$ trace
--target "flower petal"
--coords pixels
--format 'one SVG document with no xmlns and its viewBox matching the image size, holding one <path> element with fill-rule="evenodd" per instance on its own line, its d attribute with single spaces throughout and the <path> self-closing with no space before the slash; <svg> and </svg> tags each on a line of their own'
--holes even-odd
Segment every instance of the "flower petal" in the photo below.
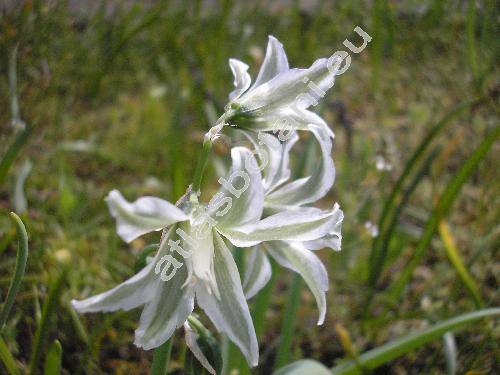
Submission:
<svg viewBox="0 0 500 375">
<path fill-rule="evenodd" d="M 158 287 L 160 279 L 154 272 L 154 268 L 157 261 L 168 252 L 167 243 L 175 228 L 171 228 L 167 234 L 165 235 L 153 260 L 134 276 L 110 290 L 80 301 L 72 300 L 71 302 L 74 308 L 80 313 L 96 312 L 99 311 L 106 312 L 120 310 L 130 310 L 146 303 L 152 299 Z"/>
<path fill-rule="evenodd" d="M 285 182 L 290 178 L 291 173 L 289 165 L 289 158 L 290 150 L 299 138 L 296 132 L 291 133 L 290 137 L 281 144 L 277 137 L 267 133 L 261 132 L 247 131 L 241 130 L 253 144 L 261 158 L 261 163 L 265 163 L 265 167 L 262 172 L 265 192 L 267 194 Z"/>
<path fill-rule="evenodd" d="M 243 287 L 246 299 L 248 300 L 254 296 L 267 284 L 271 277 L 272 272 L 271 265 L 265 253 L 261 248 L 257 246 L 251 249 L 247 259 L 245 273 L 243 283 Z"/>
<path fill-rule="evenodd" d="M 309 127 L 319 144 L 321 149 L 321 156 L 320 161 L 316 169 L 311 176 L 294 181 L 280 188 L 267 196 L 265 200 L 266 206 L 299 206 L 315 202 L 325 196 L 331 188 L 334 182 L 335 176 L 335 167 L 331 156 L 332 144 L 332 139 L 329 134 L 314 125 L 310 125 Z"/>
<path fill-rule="evenodd" d="M 240 120 L 237 125 L 243 128 L 252 130 L 256 132 L 273 131 L 275 134 L 281 132 L 284 134 L 290 131 L 291 129 L 308 131 L 310 130 L 309 125 L 315 125 L 321 128 L 331 136 L 331 138 L 334 138 L 334 134 L 324 119 L 315 113 L 309 110 L 295 106 L 286 106 L 284 107 L 280 107 L 258 115 L 249 119 Z"/>
<path fill-rule="evenodd" d="M 336 219 L 331 221 L 331 226 L 325 236 L 315 240 L 307 241 L 303 242 L 304 247 L 310 250 L 318 250 L 326 248 L 330 248 L 339 251 L 341 248 L 341 243 L 342 239 L 341 228 L 344 215 L 343 213 L 336 204 L 337 211 L 336 212 Z"/>
<path fill-rule="evenodd" d="M 312 82 L 321 90 L 325 91 L 333 86 L 334 76 L 328 68 L 326 57 L 315 61 L 311 67 L 307 69 L 291 69 L 277 75 L 270 80 L 247 92 L 236 100 L 236 103 L 240 105 L 242 109 L 242 113 L 255 112 L 255 115 L 262 114 L 283 107 L 293 106 L 301 109 L 305 109 L 314 103 L 310 99 L 314 99 L 311 87 L 310 89 L 307 82 Z"/>
<path fill-rule="evenodd" d="M 300 274 L 303 278 L 316 299 L 319 311 L 318 325 L 323 324 L 326 312 L 326 299 L 325 294 L 328 289 L 328 277 L 326 269 L 320 259 L 312 252 L 308 250 L 300 243 L 276 241 L 272 241 L 263 245 L 267 250 L 279 264 Z"/>
<path fill-rule="evenodd" d="M 338 214 L 338 204 L 332 210 L 322 210 L 311 207 L 305 207 L 292 211 L 284 211 L 277 213 L 257 222 L 234 228 L 223 228 L 217 227 L 218 231 L 232 242 L 236 247 L 249 247 L 264 241 L 280 240 L 297 241 L 306 241 L 315 240 L 324 236 L 328 233 L 332 226 L 332 222 L 336 222 Z"/>
<path fill-rule="evenodd" d="M 311 360 L 306 359 L 293 362 L 280 369 L 273 373 L 273 375 L 302 375 L 306 374 L 323 375 L 331 375 L 332 372 L 326 367 L 317 361 Z"/>
<path fill-rule="evenodd" d="M 236 147 L 231 150 L 232 162 L 231 171 L 228 178 L 221 178 L 217 181 L 223 186 L 217 195 L 230 199 L 231 207 L 227 212 L 222 211 L 214 212 L 218 209 L 213 206 L 211 201 L 209 208 L 215 219 L 219 221 L 219 225 L 225 227 L 232 227 L 246 224 L 260 219 L 263 210 L 264 200 L 264 192 L 261 173 L 258 168 L 257 163 L 251 151 L 244 147 Z"/>
<path fill-rule="evenodd" d="M 191 255 L 185 259 L 188 266 L 188 270 L 193 273 L 198 280 L 204 283 L 206 287 L 210 292 L 219 295 L 218 288 L 215 278 L 214 271 L 214 256 L 213 233 L 212 228 L 208 223 L 190 224 L 181 224 L 181 226 L 185 231 L 183 236 L 182 247 Z"/>
<path fill-rule="evenodd" d="M 242 93 L 244 93 L 250 86 L 251 82 L 251 78 L 247 71 L 248 71 L 249 66 L 241 61 L 234 59 L 230 59 L 229 64 L 234 77 L 234 84 L 235 88 L 229 95 L 230 102 L 240 97 Z"/>
<path fill-rule="evenodd" d="M 208 294 L 204 288 L 197 284 L 196 293 L 197 302 L 209 317 L 219 332 L 225 332 L 230 340 L 238 346 L 246 358 L 250 366 L 256 366 L 258 362 L 258 346 L 254 328 L 247 303 L 242 288 L 239 273 L 231 253 L 218 233 L 214 232 L 215 262 L 215 273 L 220 293 L 220 299 L 215 298 L 214 294 Z"/>
<path fill-rule="evenodd" d="M 256 80 L 252 87 L 252 89 L 268 81 L 273 78 L 280 73 L 286 72 L 289 68 L 287 57 L 282 44 L 273 36 L 269 36 L 269 38 L 265 57 Z"/>
<path fill-rule="evenodd" d="M 183 325 L 189 315 L 193 311 L 194 305 L 194 290 L 191 284 L 183 286 L 187 278 L 187 266 L 182 266 L 176 272 L 175 276 L 167 282 L 160 281 L 156 290 L 154 298 L 146 304 L 141 316 L 139 326 L 135 332 L 135 339 L 134 344 L 147 350 L 160 346 L 171 337 L 175 329 Z"/>
<path fill-rule="evenodd" d="M 185 338 L 186 344 L 195 357 L 206 370 L 211 374 L 216 375 L 216 371 L 212 366 L 201 349 L 197 341 L 198 339 L 198 335 L 191 327 L 188 322 L 184 323 L 185 334 Z"/>
<path fill-rule="evenodd" d="M 171 224 L 189 219 L 185 213 L 172 204 L 164 200 L 154 197 L 143 197 L 138 199 L 132 203 L 128 202 L 119 191 L 113 190 L 105 198 L 112 216 L 115 217 L 117 224 L 117 232 L 121 238 L 127 242 L 130 242 L 136 238 L 146 233 L 153 231 L 158 231 Z"/>
</svg>

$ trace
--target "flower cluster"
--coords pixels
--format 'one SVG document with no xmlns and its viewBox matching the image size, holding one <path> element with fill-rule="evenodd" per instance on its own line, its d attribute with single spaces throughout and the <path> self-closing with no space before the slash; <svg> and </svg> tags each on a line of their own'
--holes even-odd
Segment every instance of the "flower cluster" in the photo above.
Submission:
<svg viewBox="0 0 500 375">
<path fill-rule="evenodd" d="M 335 170 L 331 155 L 333 134 L 323 119 L 310 110 L 333 84 L 334 73 L 327 59 L 318 59 L 309 69 L 290 69 L 283 47 L 274 37 L 270 37 L 265 58 L 256 80 L 252 86 L 247 64 L 234 59 L 229 60 L 236 88 L 230 94 L 225 113 L 207 135 L 209 141 L 228 128 L 246 138 L 248 147 L 239 146 L 231 149 L 232 166 L 227 176 L 219 179 L 220 189 L 206 205 L 198 201 L 198 191 L 189 191 L 174 205 L 157 197 L 143 197 L 129 203 L 117 190 L 111 191 L 106 199 L 112 216 L 116 219 L 118 236 L 129 242 L 148 232 L 163 230 L 157 253 L 141 271 L 115 288 L 84 300 L 71 302 L 78 312 L 127 310 L 143 306 L 140 322 L 135 334 L 135 344 L 146 349 L 155 348 L 169 339 L 176 328 L 185 324 L 196 304 L 203 309 L 219 332 L 225 333 L 240 349 L 252 367 L 258 363 L 258 345 L 247 301 L 266 285 L 271 275 L 269 255 L 281 265 L 302 275 L 317 301 L 319 312 L 318 325 L 323 323 L 326 311 L 325 293 L 328 288 L 328 273 L 314 251 L 325 248 L 340 250 L 343 214 L 338 205 L 322 210 L 311 205 L 327 194 L 334 182 Z M 319 161 L 309 176 L 293 180 L 290 165 L 290 151 L 299 139 L 296 130 L 306 130 L 316 140 L 320 154 Z M 237 251 L 248 251 L 248 260 L 242 284 L 230 247 Z M 213 372 L 202 352 L 195 348 L 193 352 L 209 371 Z"/>
</svg>

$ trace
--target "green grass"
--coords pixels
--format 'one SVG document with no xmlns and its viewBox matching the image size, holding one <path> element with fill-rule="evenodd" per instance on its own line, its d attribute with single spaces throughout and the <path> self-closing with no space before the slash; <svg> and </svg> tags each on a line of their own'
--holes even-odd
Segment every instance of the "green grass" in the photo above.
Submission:
<svg viewBox="0 0 500 375">
<path fill-rule="evenodd" d="M 285 271 L 273 266 L 274 275 L 271 285 L 249 302 L 260 343 L 260 364 L 252 373 L 271 373 L 275 366 L 310 357 L 329 367 L 348 357 L 333 326 L 342 325 L 360 354 L 418 330 L 425 324 L 457 316 L 480 306 L 491 308 L 499 305 L 495 269 L 499 235 L 497 207 L 499 203 L 498 144 L 491 137 L 498 127 L 498 76 L 494 2 L 487 0 L 465 4 L 430 0 L 422 3 L 381 1 L 319 2 L 318 7 L 235 1 L 220 1 L 218 6 L 206 7 L 203 1 L 186 2 L 156 1 L 153 5 L 103 6 L 78 13 L 65 1 L 32 0 L 0 15 L 0 310 L 9 305 L 8 289 L 16 269 L 17 241 L 7 214 L 14 209 L 15 176 L 28 158 L 34 165 L 24 185 L 29 210 L 21 217 L 29 235 L 30 254 L 25 273 L 0 337 L 0 372 L 18 373 L 59 367 L 71 373 L 146 373 L 153 362 L 153 354 L 133 347 L 133 333 L 138 323 L 138 312 L 78 315 L 69 307 L 69 300 L 105 290 L 123 280 L 144 264 L 149 244 L 159 242 L 154 234 L 127 246 L 119 239 L 103 198 L 113 187 L 121 190 L 128 199 L 154 194 L 176 202 L 193 179 L 204 200 L 217 190 L 215 159 L 229 163 L 228 144 L 216 141 L 202 181 L 195 167 L 202 151 L 203 135 L 213 124 L 206 109 L 213 108 L 219 117 L 233 85 L 227 61 L 232 56 L 248 62 L 254 78 L 262 59 L 268 33 L 276 36 L 285 46 L 292 66 L 304 67 L 343 48 L 343 39 L 353 40 L 353 30 L 358 24 L 374 38 L 365 51 L 352 57 L 352 64 L 323 101 L 320 111 L 336 134 L 333 154 L 338 175 L 333 189 L 320 205 L 326 207 L 338 200 L 345 213 L 342 253 L 318 251 L 329 271 L 328 311 L 324 326 L 316 327 L 317 312 L 312 294 Z M 494 370 L 493 358 L 498 349 L 498 331 L 487 324 L 472 323 L 468 330 L 456 334 L 458 372 Z M 446 370 L 446 359 L 439 340 L 392 358 L 380 368 L 385 373 L 409 367 L 420 373 L 438 373 Z M 185 355 L 181 330 L 171 345 L 170 371 L 182 373 Z M 442 220 L 441 206 L 447 208 L 446 222 L 453 236 L 452 247 L 437 229 Z M 306 142 L 299 144 L 292 162 L 300 168 L 308 164 Z M 375 156 L 381 155 L 393 166 L 389 172 L 375 169 Z M 230 350 L 231 366 L 248 371 L 241 357 Z M 373 238 L 365 228 L 366 221 L 378 224 L 379 236 Z M 23 131 L 10 126 L 19 117 L 29 126 Z M 200 319 L 214 334 L 214 328 L 201 312 Z M 398 302 L 388 297 L 388 291 L 397 290 Z"/>
</svg>

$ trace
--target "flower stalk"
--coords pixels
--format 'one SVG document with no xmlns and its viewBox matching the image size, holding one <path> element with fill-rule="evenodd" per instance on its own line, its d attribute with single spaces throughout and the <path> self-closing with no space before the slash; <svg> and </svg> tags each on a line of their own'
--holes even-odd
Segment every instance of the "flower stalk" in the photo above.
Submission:
<svg viewBox="0 0 500 375">
<path fill-rule="evenodd" d="M 213 142 L 210 136 L 206 136 L 204 140 L 202 150 L 197 163 L 193 179 L 193 194 L 199 195 L 201 189 L 201 185 L 204 173 L 212 147 Z"/>
</svg>

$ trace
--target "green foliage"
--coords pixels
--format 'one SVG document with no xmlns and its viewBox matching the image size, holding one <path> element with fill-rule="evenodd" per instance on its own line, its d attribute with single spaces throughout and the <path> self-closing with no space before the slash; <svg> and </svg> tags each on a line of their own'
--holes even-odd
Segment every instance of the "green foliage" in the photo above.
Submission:
<svg viewBox="0 0 500 375">
<path fill-rule="evenodd" d="M 158 248 L 159 244 L 150 244 L 143 248 L 139 255 L 138 256 L 136 262 L 134 266 L 134 270 L 136 273 L 146 266 L 148 257 L 154 256 Z"/>
<path fill-rule="evenodd" d="M 446 320 L 421 331 L 400 338 L 364 353 L 359 356 L 357 362 L 349 361 L 340 364 L 332 368 L 332 373 L 336 375 L 357 374 L 361 374 L 365 371 L 370 371 L 411 351 L 424 345 L 430 341 L 437 339 L 447 332 L 459 329 L 473 322 L 486 317 L 493 317 L 500 314 L 500 308 L 479 310 Z"/>
<path fill-rule="evenodd" d="M 53 281 L 50 286 L 48 295 L 43 305 L 41 317 L 34 336 L 31 351 L 31 355 L 29 363 L 29 373 L 33 374 L 37 372 L 37 368 L 39 364 L 40 358 L 47 339 L 53 314 L 54 314 L 58 305 L 60 296 L 62 291 L 62 288 L 66 273 L 65 269 Z"/>
<path fill-rule="evenodd" d="M 1 336 L 0 337 L 0 358 L 7 371 L 10 375 L 16 375 L 21 373 L 17 370 L 17 365 L 5 342 Z"/>
<path fill-rule="evenodd" d="M 498 237 L 498 192 L 497 143 L 486 154 L 483 142 L 498 125 L 498 55 L 496 5 L 492 0 L 469 1 L 465 8 L 437 0 L 421 2 L 362 1 L 342 2 L 321 1 L 314 5 L 225 1 L 208 8 L 203 1 L 101 2 L 95 8 L 85 8 L 87 2 L 29 0 L 0 10 L 0 109 L 0 149 L 0 292 L 5 323 L 0 339 L 0 372 L 16 374 L 28 367 L 35 371 L 58 363 L 71 373 L 139 373 L 153 358 L 156 371 L 182 371 L 184 361 L 196 365 L 178 337 L 172 344 L 169 362 L 170 343 L 154 353 L 138 350 L 132 344 L 138 312 L 77 316 L 68 301 L 110 288 L 144 266 L 155 236 L 126 245 L 117 238 L 103 198 L 111 188 L 120 188 L 127 196 L 156 195 L 176 201 L 192 179 L 204 134 L 213 123 L 213 112 L 219 116 L 233 83 L 226 61 L 232 56 L 248 62 L 253 75 L 261 62 L 268 33 L 283 41 L 293 66 L 308 66 L 316 57 L 326 57 L 341 49 L 346 38 L 357 44 L 352 30 L 358 24 L 374 38 L 361 54 L 351 54 L 352 63 L 325 98 L 321 112 L 336 134 L 333 154 L 338 175 L 333 190 L 321 205 L 338 201 L 345 212 L 342 253 L 318 251 L 331 277 L 326 324 L 315 327 L 316 312 L 311 294 L 295 279 L 273 267 L 273 277 L 266 288 L 249 302 L 260 345 L 260 361 L 255 373 L 271 373 L 275 365 L 312 357 L 328 367 L 343 357 L 349 358 L 332 327 L 340 322 L 368 363 L 376 363 L 366 353 L 379 353 L 385 359 L 383 372 L 413 367 L 420 373 L 443 372 L 447 363 L 444 353 L 433 346 L 414 351 L 381 346 L 390 337 L 419 329 L 421 323 L 459 314 L 476 306 L 499 306 L 493 275 Z M 21 166 L 28 158 L 34 165 L 24 191 L 30 207 L 22 217 L 30 236 L 30 259 L 20 293 L 8 289 L 22 262 L 16 261 L 15 232 L 5 218 L 14 205 L 12 190 Z M 498 350 L 498 332 L 478 323 L 457 337 L 457 372 L 493 370 L 492 355 Z M 201 200 L 217 191 L 216 170 L 208 163 L 203 181 L 196 172 L 196 188 L 203 185 Z M 446 221 L 454 235 L 452 248 L 441 231 L 444 248 L 436 235 L 443 218 L 437 206 L 450 206 Z M 212 157 L 227 166 L 228 146 L 223 139 L 213 144 Z M 229 351 L 231 368 L 246 373 L 250 371 L 237 349 Z M 309 149 L 299 144 L 293 164 L 307 167 Z M 386 288 L 396 284 L 398 291 L 408 291 L 396 302 L 387 297 Z M 374 159 L 380 155 L 392 166 L 392 170 L 376 170 Z M 21 115 L 29 126 L 23 131 L 9 125 Z M 375 221 L 380 234 L 373 238 L 364 225 Z M 462 165 L 480 144 L 482 157 Z M 60 361 L 56 338 L 64 349 L 64 362 Z"/>
<path fill-rule="evenodd" d="M 437 203 L 431 215 L 426 224 L 421 238 L 407 265 L 403 269 L 402 273 L 394 283 L 390 292 L 393 298 L 397 298 L 402 293 L 403 289 L 408 283 L 414 270 L 420 262 L 425 252 L 428 248 L 439 223 L 448 213 L 452 205 L 462 186 L 486 155 L 492 145 L 498 138 L 500 134 L 500 127 L 495 127 L 485 138 L 470 157 L 466 161 L 456 174 L 450 181 L 439 198 Z"/>
<path fill-rule="evenodd" d="M 50 346 L 47 353 L 44 369 L 44 375 L 56 375 L 61 373 L 62 352 L 62 348 L 60 342 L 56 339 Z"/>
<path fill-rule="evenodd" d="M 203 354 L 217 374 L 222 373 L 223 362 L 219 344 L 213 335 L 195 318 L 192 315 L 188 320 L 191 326 L 195 331 L 198 337 L 197 337 L 196 342 Z M 192 352 L 188 348 L 184 362 L 184 373 L 188 375 L 195 375 L 208 374 L 208 372 L 196 358 Z"/>
<path fill-rule="evenodd" d="M 0 334 L 3 329 L 8 317 L 16 296 L 19 291 L 25 271 L 28 255 L 28 237 L 26 229 L 22 221 L 15 213 L 11 212 L 10 217 L 16 228 L 18 240 L 18 248 L 15 268 L 9 288 L 0 313 Z"/>
<path fill-rule="evenodd" d="M 409 159 L 388 198 L 385 200 L 383 209 L 378 224 L 380 235 L 376 237 L 373 242 L 370 257 L 370 273 L 368 281 L 369 285 L 376 285 L 379 276 L 382 270 L 389 248 L 390 240 L 400 213 L 402 209 L 406 204 L 410 195 L 416 186 L 422 179 L 422 174 L 426 171 L 428 164 L 432 161 L 432 157 L 422 164 L 421 173 L 417 172 L 413 181 L 415 182 L 409 184 L 410 188 L 403 190 L 404 185 L 414 169 L 418 167 L 420 161 L 425 157 L 427 150 L 434 138 L 450 124 L 453 119 L 477 102 L 473 101 L 463 103 L 454 108 L 432 127 L 420 143 Z M 401 203 L 397 206 L 398 199 Z"/>
<path fill-rule="evenodd" d="M 170 358 L 172 345 L 173 337 L 166 342 L 156 349 L 155 348 L 153 359 L 151 366 L 151 375 L 166 375 L 168 372 Z"/>
<path fill-rule="evenodd" d="M 16 157 L 28 140 L 32 131 L 32 127 L 28 127 L 22 131 L 16 136 L 14 141 L 3 156 L 0 161 L 0 185 L 3 185 L 5 179 L 10 168 Z"/>
</svg>

